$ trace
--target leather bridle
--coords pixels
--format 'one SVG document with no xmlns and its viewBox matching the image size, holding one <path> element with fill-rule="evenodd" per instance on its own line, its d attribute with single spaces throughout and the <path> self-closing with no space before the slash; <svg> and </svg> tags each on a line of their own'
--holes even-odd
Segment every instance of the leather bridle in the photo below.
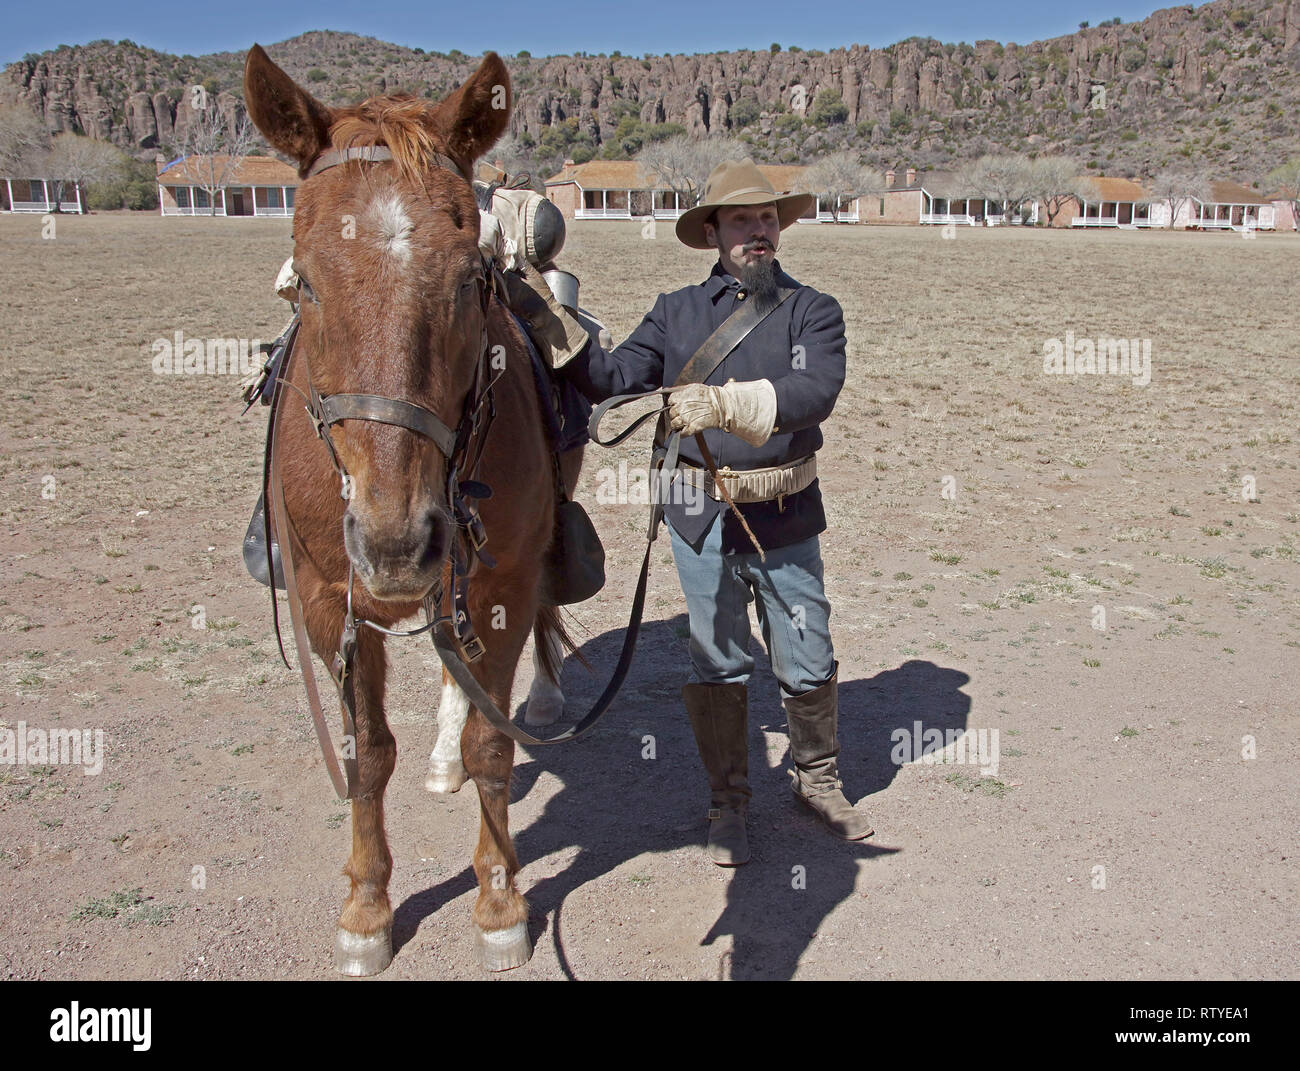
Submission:
<svg viewBox="0 0 1300 1071">
<path fill-rule="evenodd" d="M 484 548 L 488 536 L 472 500 L 488 498 L 492 491 L 475 479 L 495 410 L 492 388 L 503 370 L 491 376 L 487 324 L 496 287 L 491 265 L 485 264 L 478 278 L 483 321 L 474 382 L 464 401 L 461 418 L 454 430 L 429 408 L 406 400 L 361 393 L 322 394 L 317 390 L 306 351 L 303 355 L 308 389 L 306 394 L 288 380 L 300 315 L 297 311 L 287 333 L 288 347 L 273 396 L 264 467 L 264 490 L 283 531 L 281 557 L 297 652 L 316 729 L 329 772 L 340 798 L 354 798 L 356 789 L 354 664 L 358 631 L 364 626 L 390 636 L 411 636 L 435 629 L 438 624 L 449 624 L 460 656 L 472 664 L 485 650 L 469 619 L 466 583 L 473 556 L 490 568 L 496 564 Z M 353 482 L 329 434 L 333 426 L 347 420 L 364 420 L 401 427 L 434 443 L 446 461 L 446 501 L 456 529 L 451 550 L 451 613 L 439 614 L 444 598 L 442 575 L 422 601 L 427 624 L 409 631 L 394 630 L 356 615 L 353 609 L 354 570 L 350 557 L 343 630 L 330 674 L 339 692 L 343 709 L 345 734 L 354 745 L 343 749 L 346 779 L 336 759 L 311 669 L 311 648 L 297 588 L 293 544 L 301 545 L 286 510 L 279 458 L 279 422 L 282 418 L 282 385 L 300 394 L 316 434 L 326 446 L 345 501 L 351 499 Z M 393 159 L 388 147 L 375 145 L 325 151 L 309 168 L 306 178 L 348 161 L 380 161 Z M 434 152 L 431 161 L 468 181 L 463 171 L 450 157 Z M 273 619 L 282 660 L 289 666 L 279 626 L 278 607 L 272 586 Z M 265 535 L 269 554 L 272 541 L 270 514 L 267 510 Z"/>
</svg>

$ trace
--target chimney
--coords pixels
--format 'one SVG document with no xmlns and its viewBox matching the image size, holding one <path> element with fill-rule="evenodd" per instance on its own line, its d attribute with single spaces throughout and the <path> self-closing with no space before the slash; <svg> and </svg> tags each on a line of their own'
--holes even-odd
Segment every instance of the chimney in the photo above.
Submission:
<svg viewBox="0 0 1300 1071">
<path fill-rule="evenodd" d="M 564 168 L 569 168 L 575 166 L 575 161 L 571 158 L 565 158 L 563 165 Z"/>
<path fill-rule="evenodd" d="M 163 153 L 157 152 L 155 155 L 155 165 L 157 174 L 161 174 L 163 171 L 166 163 L 166 159 Z"/>
<path fill-rule="evenodd" d="M 915 184 L 917 172 L 913 166 L 906 169 L 906 184 L 909 188 Z"/>
<path fill-rule="evenodd" d="M 885 183 L 887 188 L 892 188 L 895 180 L 895 172 L 892 168 L 885 172 Z"/>
</svg>

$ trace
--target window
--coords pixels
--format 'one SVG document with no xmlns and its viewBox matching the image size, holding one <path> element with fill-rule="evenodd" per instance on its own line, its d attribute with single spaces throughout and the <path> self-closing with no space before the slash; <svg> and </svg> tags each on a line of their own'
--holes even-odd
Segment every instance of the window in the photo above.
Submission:
<svg viewBox="0 0 1300 1071">
<path fill-rule="evenodd" d="M 285 188 L 286 206 L 288 208 L 294 208 L 296 188 Z"/>
<path fill-rule="evenodd" d="M 171 187 L 170 189 L 174 196 L 178 208 L 187 209 L 191 207 L 190 192 L 189 187 Z"/>
<path fill-rule="evenodd" d="M 282 208 L 281 190 L 278 188 L 270 188 L 260 192 L 265 192 L 265 203 L 266 207 L 275 208 Z"/>
<path fill-rule="evenodd" d="M 40 180 L 30 180 L 29 185 L 30 197 L 30 201 L 35 202 L 46 202 L 46 196 L 44 183 Z"/>
<path fill-rule="evenodd" d="M 885 213 L 885 203 L 883 197 L 879 199 L 879 210 L 878 214 L 882 217 Z"/>
<path fill-rule="evenodd" d="M 211 201 L 208 192 L 201 188 L 196 187 L 192 189 L 194 207 L 206 209 L 211 207 Z"/>
</svg>

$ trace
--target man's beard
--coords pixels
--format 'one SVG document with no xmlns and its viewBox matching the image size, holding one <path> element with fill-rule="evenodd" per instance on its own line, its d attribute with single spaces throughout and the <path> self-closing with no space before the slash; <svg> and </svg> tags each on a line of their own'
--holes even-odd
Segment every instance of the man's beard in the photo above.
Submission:
<svg viewBox="0 0 1300 1071">
<path fill-rule="evenodd" d="M 771 257 L 765 257 L 753 263 L 739 265 L 739 279 L 744 289 L 747 290 L 760 311 L 767 311 L 776 304 L 779 290 L 776 266 Z"/>
</svg>

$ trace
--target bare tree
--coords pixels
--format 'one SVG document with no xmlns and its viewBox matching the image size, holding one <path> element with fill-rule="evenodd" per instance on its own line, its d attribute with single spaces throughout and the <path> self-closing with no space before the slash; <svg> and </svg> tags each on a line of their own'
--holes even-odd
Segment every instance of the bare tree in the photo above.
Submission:
<svg viewBox="0 0 1300 1071">
<path fill-rule="evenodd" d="M 714 137 L 699 139 L 683 134 L 646 145 L 636 158 L 646 181 L 667 187 L 677 193 L 686 208 L 694 207 L 701 199 L 709 174 L 724 160 L 740 160 L 748 157 L 750 150 L 745 144 L 734 138 Z"/>
<path fill-rule="evenodd" d="M 119 177 L 126 166 L 126 158 L 122 151 L 110 143 L 66 132 L 56 136 L 53 140 L 45 162 L 45 170 L 55 189 L 56 212 L 58 203 L 62 200 L 65 185 L 71 181 L 77 193 L 79 203 L 85 205 L 84 188 L 87 184 L 103 182 Z"/>
<path fill-rule="evenodd" d="M 972 187 L 970 192 L 999 203 L 1005 219 L 1018 213 L 1022 205 L 1033 197 L 1033 165 L 1027 156 L 1025 155 L 983 156 L 962 172 L 962 180 Z"/>
<path fill-rule="evenodd" d="M 535 184 L 537 179 L 533 166 L 532 154 L 515 134 L 505 134 L 491 150 L 484 155 L 484 159 L 493 167 L 503 171 L 509 181 L 525 175 L 531 184 Z"/>
<path fill-rule="evenodd" d="M 246 115 L 242 115 L 233 124 L 222 110 L 210 104 L 194 113 L 187 127 L 182 150 L 189 174 L 193 176 L 197 185 L 208 194 L 210 214 L 215 216 L 217 194 L 229 184 L 254 142 L 257 133 Z"/>
<path fill-rule="evenodd" d="M 0 177 L 13 178 L 40 177 L 36 172 L 42 168 L 44 154 L 49 144 L 49 135 L 39 117 L 28 109 L 18 105 L 0 106 Z"/>
<path fill-rule="evenodd" d="M 1035 159 L 1031 165 L 1030 181 L 1031 195 L 1045 207 L 1047 217 L 1046 222 L 1050 226 L 1063 208 L 1073 199 L 1081 204 L 1086 200 L 1095 199 L 1095 193 L 1088 181 L 1080 177 L 1080 168 L 1076 160 L 1066 157 L 1051 156 Z"/>
<path fill-rule="evenodd" d="M 1289 201 L 1292 211 L 1293 225 L 1300 229 L 1300 155 L 1276 168 L 1268 174 L 1267 181 L 1276 185 L 1284 198 Z"/>
<path fill-rule="evenodd" d="M 815 194 L 829 203 L 833 221 L 838 222 L 839 213 L 849 202 L 858 197 L 881 193 L 886 189 L 884 176 L 880 172 L 863 165 L 855 152 L 845 150 L 829 154 L 810 166 L 804 176 L 802 184 L 807 192 Z"/>
<path fill-rule="evenodd" d="M 1147 184 L 1150 197 L 1149 203 L 1166 205 L 1169 209 L 1168 229 L 1172 229 L 1181 208 L 1192 200 L 1209 201 L 1212 196 L 1209 182 L 1204 173 L 1196 170 L 1175 168 L 1160 173 Z"/>
</svg>

